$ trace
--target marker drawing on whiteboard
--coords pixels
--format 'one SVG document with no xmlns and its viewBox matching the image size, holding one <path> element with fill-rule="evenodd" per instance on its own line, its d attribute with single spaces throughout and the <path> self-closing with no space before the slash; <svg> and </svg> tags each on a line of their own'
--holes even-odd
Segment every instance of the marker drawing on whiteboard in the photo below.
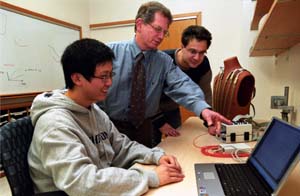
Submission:
<svg viewBox="0 0 300 196">
<path fill-rule="evenodd" d="M 7 71 L 7 77 L 8 81 L 17 82 L 19 82 L 19 84 L 23 85 L 27 85 L 26 84 L 23 79 L 20 79 L 20 77 L 23 77 L 23 74 L 16 75 L 16 71 L 15 71 L 10 75 Z"/>
</svg>

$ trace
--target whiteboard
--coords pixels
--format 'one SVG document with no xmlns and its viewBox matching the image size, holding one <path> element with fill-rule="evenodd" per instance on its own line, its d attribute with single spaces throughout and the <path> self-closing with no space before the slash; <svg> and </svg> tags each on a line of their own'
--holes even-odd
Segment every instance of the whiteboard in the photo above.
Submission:
<svg viewBox="0 0 300 196">
<path fill-rule="evenodd" d="M 74 41 L 79 39 L 81 35 L 79 29 L 73 29 L 49 22 L 10 11 L 1 8 L 0 11 L 0 95 L 18 94 L 34 92 L 47 91 L 59 88 L 63 88 L 65 84 L 64 77 L 60 60 L 62 53 L 67 46 Z"/>
</svg>

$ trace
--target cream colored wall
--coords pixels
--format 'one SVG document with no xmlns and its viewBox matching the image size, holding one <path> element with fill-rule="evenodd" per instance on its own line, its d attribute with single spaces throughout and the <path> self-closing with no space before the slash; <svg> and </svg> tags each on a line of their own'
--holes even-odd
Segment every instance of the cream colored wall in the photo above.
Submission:
<svg viewBox="0 0 300 196">
<path fill-rule="evenodd" d="M 300 71 L 300 44 L 292 48 L 288 51 L 276 57 L 249 57 L 249 50 L 257 34 L 257 31 L 250 31 L 250 25 L 256 2 L 249 0 L 177 0 L 161 0 L 161 2 L 169 8 L 173 14 L 177 14 L 202 11 L 202 24 L 210 30 L 213 36 L 213 41 L 211 47 L 207 53 L 213 68 L 213 74 L 216 75 L 223 64 L 224 59 L 234 56 L 237 56 L 242 66 L 252 72 L 255 77 L 256 83 L 256 96 L 253 101 L 256 109 L 256 119 L 261 119 L 268 120 L 273 116 L 281 117 L 280 110 L 276 110 L 270 109 L 270 97 L 273 95 L 283 95 L 284 86 L 290 86 L 290 96 L 289 103 L 294 106 L 297 111 L 300 111 Z M 3 0 L 6 2 L 75 24 L 83 27 L 83 37 L 92 37 L 105 42 L 130 39 L 133 37 L 133 26 L 108 28 L 89 32 L 88 24 L 91 24 L 116 21 L 134 19 L 137 10 L 141 3 L 146 2 L 145 0 L 112 0 L 108 1 L 100 0 L 16 0 Z M 300 125 L 300 115 L 292 115 L 293 122 Z"/>
<path fill-rule="evenodd" d="M 39 13 L 51 17 L 71 23 L 82 27 L 82 37 L 90 37 L 89 22 L 89 4 L 87 0 L 2 0 L 5 2 Z"/>
</svg>

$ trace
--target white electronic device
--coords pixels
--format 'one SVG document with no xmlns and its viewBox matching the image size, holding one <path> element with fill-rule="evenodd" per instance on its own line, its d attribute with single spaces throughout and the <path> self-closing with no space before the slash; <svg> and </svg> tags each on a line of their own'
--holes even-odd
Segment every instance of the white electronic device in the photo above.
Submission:
<svg viewBox="0 0 300 196">
<path fill-rule="evenodd" d="M 230 152 L 239 151 L 244 151 L 249 152 L 251 151 L 251 147 L 248 145 L 244 143 L 236 143 L 232 144 L 220 144 L 220 148 L 221 147 L 223 152 L 232 153 Z"/>
<path fill-rule="evenodd" d="M 233 122 L 233 124 L 231 125 L 229 125 L 222 123 L 221 128 L 221 134 L 220 136 L 222 140 L 226 143 L 245 142 L 253 141 L 252 140 L 252 125 L 248 123 L 237 122 Z"/>
</svg>

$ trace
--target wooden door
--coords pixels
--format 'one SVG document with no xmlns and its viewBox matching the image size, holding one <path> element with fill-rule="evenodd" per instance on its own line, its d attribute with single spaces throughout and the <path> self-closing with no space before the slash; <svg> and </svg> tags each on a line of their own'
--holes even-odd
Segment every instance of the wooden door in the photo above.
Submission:
<svg viewBox="0 0 300 196">
<path fill-rule="evenodd" d="M 173 22 L 169 28 L 169 30 L 170 36 L 165 38 L 159 47 L 160 50 L 169 49 L 173 49 L 180 48 L 181 46 L 181 34 L 183 30 L 187 27 L 191 25 L 201 25 L 201 13 L 187 13 L 189 14 L 185 14 L 175 15 L 173 17 Z M 181 106 L 180 105 L 180 110 L 182 121 L 182 123 L 188 118 L 191 116 L 195 116 L 195 114 Z"/>
<path fill-rule="evenodd" d="M 195 19 L 187 19 L 185 20 L 178 20 L 173 22 L 169 28 L 169 33 L 170 33 L 169 37 L 164 38 L 163 42 L 160 44 L 159 48 L 160 50 L 169 49 L 175 49 L 181 47 L 181 35 L 183 30 L 187 27 L 191 25 L 195 25 Z"/>
</svg>

